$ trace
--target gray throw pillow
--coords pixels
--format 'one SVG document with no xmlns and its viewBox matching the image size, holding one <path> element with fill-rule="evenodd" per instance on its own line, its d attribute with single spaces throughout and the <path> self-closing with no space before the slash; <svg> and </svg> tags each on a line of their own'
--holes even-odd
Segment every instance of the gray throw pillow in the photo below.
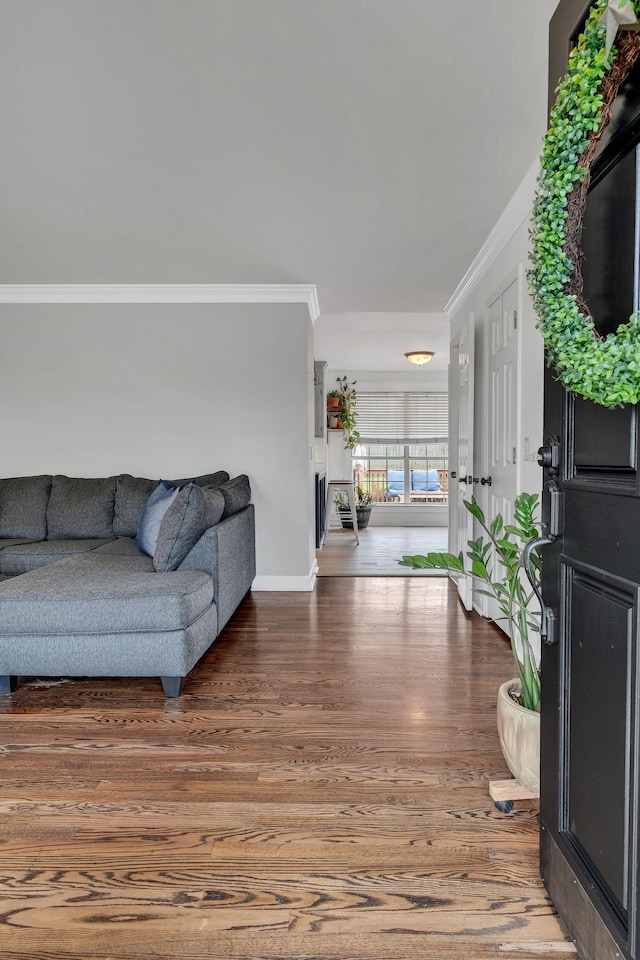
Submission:
<svg viewBox="0 0 640 960">
<path fill-rule="evenodd" d="M 116 490 L 114 519 L 113 524 L 113 534 L 117 537 L 136 537 L 148 499 L 158 485 L 158 480 L 132 476 L 128 474 L 123 474 L 118 477 Z M 211 474 L 177 480 L 166 481 L 171 487 L 182 487 L 192 482 L 201 487 L 211 485 L 218 486 L 230 477 L 228 472 L 222 470 Z"/>
<path fill-rule="evenodd" d="M 181 487 L 174 487 L 161 480 L 157 487 L 148 499 L 136 537 L 136 541 L 141 550 L 149 556 L 153 556 L 155 551 L 160 529 L 164 516 L 181 491 Z"/>
<path fill-rule="evenodd" d="M 173 570 L 177 568 L 208 527 L 218 522 L 224 509 L 224 500 L 220 491 L 215 488 L 205 489 L 195 484 L 188 484 L 177 496 L 163 517 L 153 558 L 154 568 L 157 572 Z"/>
<path fill-rule="evenodd" d="M 223 495 L 225 504 L 222 520 L 244 509 L 250 503 L 251 495 L 251 490 L 248 476 L 243 474 L 222 483 L 219 488 Z"/>
<path fill-rule="evenodd" d="M 177 485 L 182 486 L 191 483 L 193 483 L 200 487 L 214 486 L 218 486 L 225 481 L 229 480 L 229 472 L 221 470 L 211 474 L 178 480 L 172 481 L 173 485 Z"/>
<path fill-rule="evenodd" d="M 158 480 L 149 479 L 123 474 L 117 478 L 114 514 L 113 531 L 115 537 L 136 537 L 149 497 L 158 486 Z"/>
<path fill-rule="evenodd" d="M 44 540 L 47 535 L 47 506 L 49 500 L 52 478 L 49 474 L 40 476 L 0 479 L 0 538 L 18 538 Z"/>
<path fill-rule="evenodd" d="M 72 478 L 57 474 L 53 479 L 47 510 L 47 540 L 54 540 L 96 538 L 113 538 L 113 527 L 116 481 L 118 477 L 98 478 Z"/>
</svg>

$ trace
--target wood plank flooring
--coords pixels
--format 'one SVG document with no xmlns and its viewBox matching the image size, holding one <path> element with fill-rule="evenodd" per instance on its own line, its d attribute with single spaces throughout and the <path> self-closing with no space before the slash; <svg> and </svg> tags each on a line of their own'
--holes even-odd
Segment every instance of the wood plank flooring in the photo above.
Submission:
<svg viewBox="0 0 640 960">
<path fill-rule="evenodd" d="M 323 548 L 315 552 L 319 567 L 318 576 L 447 576 L 441 571 L 417 570 L 399 565 L 398 561 L 406 554 L 415 554 L 446 550 L 448 545 L 448 531 L 446 527 L 394 527 L 370 526 L 359 534 L 360 544 L 356 544 L 353 531 L 332 528 L 328 532 Z"/>
<path fill-rule="evenodd" d="M 508 646 L 493 626 L 463 612 L 445 578 L 324 578 L 313 593 L 257 593 L 247 598 L 227 629 L 188 680 L 181 699 L 165 700 L 158 680 L 85 680 L 39 685 L 24 680 L 12 698 L 0 697 L 0 960 L 139 960 L 152 957 L 182 960 L 318 958 L 322 960 L 547 960 L 577 956 L 561 931 L 537 873 L 538 831 L 535 803 L 519 802 L 511 816 L 498 813 L 488 795 L 488 781 L 507 776 L 495 729 L 495 697 L 499 683 L 513 674 Z"/>
</svg>

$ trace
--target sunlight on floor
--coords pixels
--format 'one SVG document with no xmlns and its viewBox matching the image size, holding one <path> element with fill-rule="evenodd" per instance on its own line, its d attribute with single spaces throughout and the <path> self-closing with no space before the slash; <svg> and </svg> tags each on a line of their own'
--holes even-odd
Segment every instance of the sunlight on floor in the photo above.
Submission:
<svg viewBox="0 0 640 960">
<path fill-rule="evenodd" d="M 371 526 L 360 532 L 360 546 L 356 545 L 354 534 L 349 530 L 331 529 L 328 533 L 324 547 L 316 552 L 320 576 L 442 576 L 442 571 L 420 571 L 398 565 L 403 555 L 425 553 L 432 551 L 446 550 L 448 543 L 448 531 L 446 527 L 391 527 Z"/>
</svg>

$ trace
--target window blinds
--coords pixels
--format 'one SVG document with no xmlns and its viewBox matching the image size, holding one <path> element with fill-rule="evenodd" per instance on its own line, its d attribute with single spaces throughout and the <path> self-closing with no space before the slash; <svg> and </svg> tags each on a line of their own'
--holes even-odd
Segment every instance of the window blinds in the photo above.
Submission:
<svg viewBox="0 0 640 960">
<path fill-rule="evenodd" d="M 357 423 L 361 443 L 381 443 L 398 442 L 407 443 L 446 442 L 448 438 L 448 397 L 447 393 L 423 392 L 389 393 L 374 393 L 358 392 L 356 401 Z"/>
</svg>

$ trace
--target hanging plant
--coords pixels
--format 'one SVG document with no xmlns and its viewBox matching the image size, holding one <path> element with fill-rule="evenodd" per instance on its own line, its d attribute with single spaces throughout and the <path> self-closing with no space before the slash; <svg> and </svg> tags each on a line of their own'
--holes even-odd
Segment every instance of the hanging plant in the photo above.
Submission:
<svg viewBox="0 0 640 960">
<path fill-rule="evenodd" d="M 590 178 L 590 170 L 600 139 L 610 120 L 612 106 L 618 91 L 640 54 L 640 35 L 636 32 L 619 33 L 616 45 L 609 48 L 620 24 L 633 26 L 640 8 L 640 0 L 600 0 L 592 6 L 582 35 L 570 55 L 567 73 L 557 88 L 557 98 L 550 115 L 550 126 L 545 138 L 537 194 L 531 226 L 531 268 L 528 273 L 529 287 L 547 352 L 548 361 L 568 390 L 609 408 L 640 401 L 640 314 L 635 313 L 608 336 L 599 336 L 584 298 L 581 265 L 582 226 Z"/>
<path fill-rule="evenodd" d="M 342 429 L 345 443 L 345 449 L 354 449 L 358 441 L 360 435 L 356 427 L 357 421 L 355 380 L 350 385 L 346 376 L 336 378 L 338 386 L 334 392 L 340 399 L 340 425 Z"/>
</svg>

